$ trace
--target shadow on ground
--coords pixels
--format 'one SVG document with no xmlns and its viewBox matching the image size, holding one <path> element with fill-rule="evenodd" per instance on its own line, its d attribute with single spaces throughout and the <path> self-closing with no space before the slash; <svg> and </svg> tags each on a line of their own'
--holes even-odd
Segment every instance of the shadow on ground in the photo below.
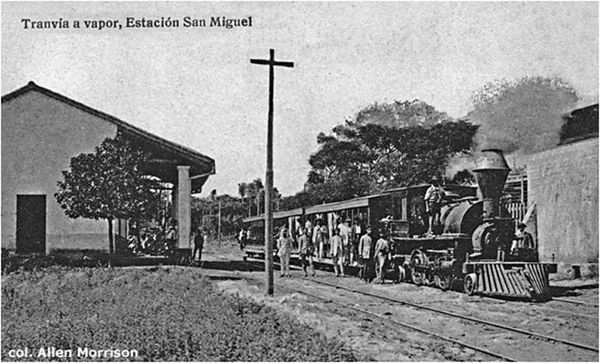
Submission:
<svg viewBox="0 0 600 363">
<path fill-rule="evenodd" d="M 578 290 L 582 290 L 597 289 L 599 284 L 595 283 L 590 284 L 566 287 L 558 286 L 550 286 L 550 293 L 552 297 L 574 297 L 583 295 L 584 294 Z"/>
<path fill-rule="evenodd" d="M 203 269 L 219 270 L 226 271 L 256 272 L 265 270 L 261 262 L 247 262 L 236 260 L 230 260 L 228 261 L 203 261 L 201 265 Z"/>
</svg>

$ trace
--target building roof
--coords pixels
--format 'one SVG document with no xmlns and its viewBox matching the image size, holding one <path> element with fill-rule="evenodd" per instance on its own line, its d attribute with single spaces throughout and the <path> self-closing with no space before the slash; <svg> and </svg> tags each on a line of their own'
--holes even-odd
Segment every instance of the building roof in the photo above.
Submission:
<svg viewBox="0 0 600 363">
<path fill-rule="evenodd" d="M 133 143 L 141 147 L 152 154 L 153 161 L 145 167 L 149 173 L 157 176 L 164 181 L 176 183 L 177 179 L 177 165 L 189 165 L 193 191 L 198 193 L 210 174 L 215 174 L 215 160 L 192 149 L 162 138 L 110 115 L 85 105 L 72 99 L 40 86 L 30 81 L 27 85 L 1 97 L 2 104 L 32 91 L 38 92 L 109 122 L 117 126 L 117 130 Z"/>
<path fill-rule="evenodd" d="M 559 145 L 567 144 L 598 136 L 599 125 L 598 110 L 598 104 L 592 105 L 574 110 L 563 118 L 565 121 L 560 131 L 560 140 Z"/>
</svg>

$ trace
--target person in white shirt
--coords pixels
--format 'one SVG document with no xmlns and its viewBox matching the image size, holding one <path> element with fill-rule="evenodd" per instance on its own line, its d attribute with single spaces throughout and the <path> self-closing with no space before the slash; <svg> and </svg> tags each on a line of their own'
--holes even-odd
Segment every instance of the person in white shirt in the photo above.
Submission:
<svg viewBox="0 0 600 363">
<path fill-rule="evenodd" d="M 429 221 L 428 234 L 433 235 L 435 231 L 434 226 L 440 224 L 440 213 L 442 204 L 445 197 L 445 193 L 443 189 L 439 184 L 437 177 L 433 177 L 431 183 L 432 185 L 428 188 L 426 192 L 424 198 L 427 215 L 428 213 Z"/>
<path fill-rule="evenodd" d="M 341 271 L 341 276 L 344 277 L 344 263 L 343 246 L 343 242 L 342 238 L 339 234 L 339 230 L 336 229 L 330 241 L 334 270 L 336 276 L 340 276 L 340 269 Z"/>
<path fill-rule="evenodd" d="M 290 237 L 286 228 L 282 228 L 280 232 L 280 236 L 277 242 L 278 249 L 277 253 L 280 259 L 281 271 L 280 277 L 290 277 L 290 266 L 289 268 L 292 245 L 293 241 L 291 237 Z"/>
</svg>

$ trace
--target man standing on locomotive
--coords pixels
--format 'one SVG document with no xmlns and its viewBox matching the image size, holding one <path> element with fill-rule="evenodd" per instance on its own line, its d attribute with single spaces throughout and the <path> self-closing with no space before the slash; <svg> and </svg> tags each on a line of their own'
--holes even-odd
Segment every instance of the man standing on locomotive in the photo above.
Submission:
<svg viewBox="0 0 600 363">
<path fill-rule="evenodd" d="M 445 193 L 439 182 L 437 177 L 433 177 L 431 183 L 432 184 L 427 190 L 424 197 L 426 212 L 428 215 L 428 235 L 434 235 L 434 227 L 440 223 L 440 213 L 443 200 L 445 196 Z"/>
<path fill-rule="evenodd" d="M 360 237 L 358 249 L 358 255 L 360 260 L 361 266 L 361 278 L 366 282 L 370 282 L 372 279 L 372 240 L 371 235 L 372 231 L 371 227 L 367 227 L 365 234 Z"/>
</svg>

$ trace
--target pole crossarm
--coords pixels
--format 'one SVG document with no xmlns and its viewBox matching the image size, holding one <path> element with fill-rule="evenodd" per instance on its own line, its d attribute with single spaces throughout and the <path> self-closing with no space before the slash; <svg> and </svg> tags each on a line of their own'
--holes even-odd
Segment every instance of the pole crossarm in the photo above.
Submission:
<svg viewBox="0 0 600 363">
<path fill-rule="evenodd" d="M 265 206 L 265 261 L 266 283 L 266 290 L 267 295 L 273 295 L 273 210 L 272 205 L 273 183 L 273 110 L 274 88 L 274 66 L 293 68 L 295 63 L 289 62 L 275 61 L 274 49 L 270 49 L 270 56 L 268 60 L 260 59 L 250 59 L 251 64 L 265 65 L 269 65 L 269 102 L 267 132 L 267 152 L 266 175 Z"/>
<path fill-rule="evenodd" d="M 293 68 L 295 63 L 291 62 L 286 62 L 269 60 L 257 59 L 250 59 L 250 62 L 254 64 L 265 65 L 269 65 L 286 67 Z"/>
<path fill-rule="evenodd" d="M 264 65 L 268 65 L 272 67 L 274 66 L 278 66 L 292 68 L 294 67 L 294 63 L 292 62 L 279 61 L 275 61 L 274 56 L 274 49 L 270 49 L 270 58 L 268 59 L 250 59 L 250 63 L 255 64 Z"/>
</svg>

